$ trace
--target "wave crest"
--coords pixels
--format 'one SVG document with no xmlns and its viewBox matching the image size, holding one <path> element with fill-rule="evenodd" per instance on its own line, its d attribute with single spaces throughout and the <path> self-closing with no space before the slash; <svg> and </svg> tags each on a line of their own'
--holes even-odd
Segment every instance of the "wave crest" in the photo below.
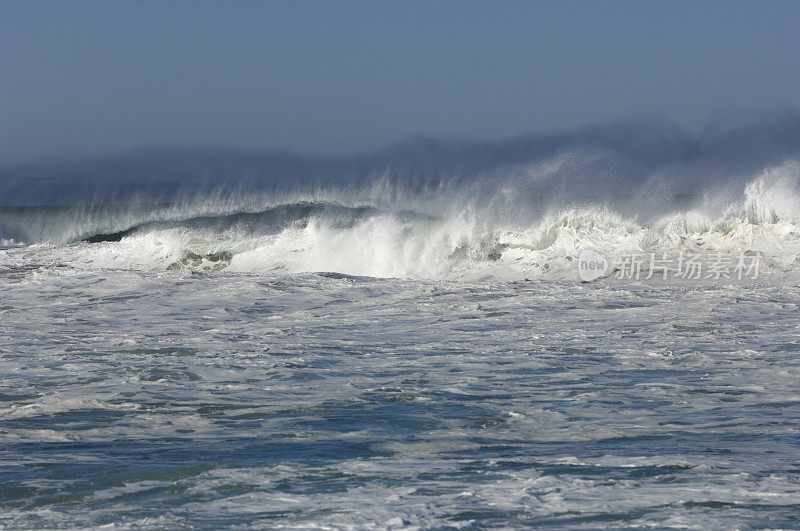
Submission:
<svg viewBox="0 0 800 531">
<path fill-rule="evenodd" d="M 792 159 L 767 169 L 744 187 L 743 194 L 715 216 L 712 199 L 702 208 L 669 214 L 650 222 L 616 212 L 608 206 L 580 204 L 564 209 L 551 208 L 537 219 L 531 212 L 513 219 L 474 200 L 461 204 L 456 199 L 444 215 L 373 205 L 346 206 L 335 202 L 294 201 L 251 211 L 225 211 L 229 204 L 127 206 L 121 211 L 109 207 L 88 211 L 28 207 L 10 213 L 6 209 L 1 221 L 5 227 L 23 226 L 26 220 L 41 233 L 51 223 L 54 243 L 1 251 L 0 264 L 35 258 L 38 262 L 66 263 L 74 267 L 97 267 L 153 270 L 182 269 L 214 271 L 291 273 L 327 271 L 359 276 L 451 279 L 576 278 L 574 262 L 581 250 L 590 248 L 611 256 L 624 252 L 761 252 L 771 256 L 768 265 L 776 271 L 796 270 L 800 255 L 800 163 Z M 72 226 L 64 222 L 71 216 L 78 221 Z M 74 243 L 62 244 L 68 234 Z"/>
</svg>

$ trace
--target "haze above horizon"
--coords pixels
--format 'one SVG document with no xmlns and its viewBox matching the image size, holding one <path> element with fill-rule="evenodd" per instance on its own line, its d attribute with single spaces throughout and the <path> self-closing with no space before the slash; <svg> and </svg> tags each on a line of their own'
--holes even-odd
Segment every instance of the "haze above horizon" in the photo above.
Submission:
<svg viewBox="0 0 800 531">
<path fill-rule="evenodd" d="M 632 119 L 659 119 L 695 132 L 721 115 L 800 107 L 800 3 L 783 1 L 764 3 L 736 1 L 669 2 L 418 2 L 273 2 L 151 1 L 109 2 L 82 0 L 74 2 L 6 1 L 0 4 L 0 157 L 2 164 L 40 157 L 122 150 L 152 144 L 207 144 L 249 149 L 285 149 L 302 153 L 338 156 L 375 149 L 411 136 L 499 139 L 531 132 L 560 132 L 589 125 Z"/>
</svg>

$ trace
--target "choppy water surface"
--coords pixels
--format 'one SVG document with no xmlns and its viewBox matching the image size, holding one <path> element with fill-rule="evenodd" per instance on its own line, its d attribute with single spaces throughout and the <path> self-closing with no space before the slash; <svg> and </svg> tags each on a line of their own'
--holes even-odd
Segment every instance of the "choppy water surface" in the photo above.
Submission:
<svg viewBox="0 0 800 531">
<path fill-rule="evenodd" d="M 800 319 L 800 290 L 794 282 L 738 285 L 539 281 L 466 283 L 441 280 L 387 280 L 331 274 L 276 275 L 221 272 L 90 270 L 29 263 L 3 266 L 0 281 L 0 524 L 10 527 L 202 527 L 375 528 L 426 527 L 755 527 L 794 528 L 800 526 Z"/>
<path fill-rule="evenodd" d="M 561 137 L 532 137 L 497 143 L 419 143 L 369 156 L 341 160 L 230 156 L 192 151 L 174 155 L 145 152 L 80 163 L 0 169 L 0 527 L 19 528 L 373 528 L 800 528 L 800 118 L 791 117 L 692 139 L 645 129 L 609 128 Z M 653 278 L 655 259 L 639 280 L 616 276 L 613 264 L 636 254 L 683 265 L 683 257 L 761 259 L 759 273 L 748 278 Z"/>
</svg>

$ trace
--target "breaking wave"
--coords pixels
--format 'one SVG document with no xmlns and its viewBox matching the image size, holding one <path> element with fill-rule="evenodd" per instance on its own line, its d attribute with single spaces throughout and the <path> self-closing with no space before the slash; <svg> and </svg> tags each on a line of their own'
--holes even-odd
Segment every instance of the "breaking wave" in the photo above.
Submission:
<svg viewBox="0 0 800 531">
<path fill-rule="evenodd" d="M 515 222 L 472 204 L 460 205 L 441 215 L 407 209 L 391 209 L 383 205 L 349 205 L 320 201 L 298 201 L 250 211 L 214 212 L 210 205 L 158 205 L 93 209 L 29 207 L 3 210 L 4 242 L 36 236 L 44 241 L 4 251 L 0 263 L 7 266 L 21 260 L 64 264 L 78 268 L 116 268 L 146 270 L 189 270 L 274 273 L 329 272 L 378 277 L 465 279 L 575 278 L 575 261 L 581 250 L 590 248 L 611 256 L 622 251 L 662 252 L 666 253 L 723 251 L 734 253 L 761 252 L 767 259 L 766 267 L 773 272 L 794 272 L 800 267 L 800 164 L 793 160 L 766 170 L 746 186 L 740 199 L 732 202 L 718 215 L 714 215 L 716 196 L 705 196 L 695 208 L 662 216 L 647 222 L 624 216 L 605 206 L 583 205 L 543 213 L 538 220 Z M 80 221 L 71 225 L 63 223 L 67 218 Z M 215 205 L 223 211 L 228 205 Z"/>
<path fill-rule="evenodd" d="M 558 136 L 530 136 L 499 143 L 416 141 L 368 156 L 328 161 L 277 153 L 260 156 L 192 150 L 135 153 L 73 165 L 35 164 L 0 171 L 0 267 L 60 265 L 72 268 L 105 268 L 280 273 L 327 272 L 378 277 L 469 279 L 576 278 L 575 258 L 586 248 L 612 257 L 622 252 L 701 252 L 763 253 L 768 274 L 796 273 L 800 267 L 800 115 L 789 113 L 786 117 L 709 133 L 699 138 L 650 127 L 607 127 Z"/>
</svg>

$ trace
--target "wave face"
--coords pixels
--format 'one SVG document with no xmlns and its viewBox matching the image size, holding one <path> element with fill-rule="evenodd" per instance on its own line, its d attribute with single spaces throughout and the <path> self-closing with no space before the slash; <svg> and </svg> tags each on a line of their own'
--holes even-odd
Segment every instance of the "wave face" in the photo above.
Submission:
<svg viewBox="0 0 800 531">
<path fill-rule="evenodd" d="M 766 275 L 794 275 L 800 268 L 800 138 L 800 118 L 728 130 L 711 138 L 690 139 L 672 131 L 655 134 L 648 128 L 606 128 L 563 137 L 535 137 L 494 144 L 417 142 L 368 157 L 335 161 L 308 160 L 283 156 L 276 168 L 261 160 L 222 159 L 242 174 L 255 175 L 259 162 L 264 173 L 258 178 L 221 179 L 209 168 L 210 181 L 158 175 L 141 185 L 139 195 L 128 194 L 129 179 L 117 170 L 91 201 L 42 200 L 46 203 L 0 207 L 0 266 L 13 267 L 29 264 L 144 270 L 188 270 L 271 273 L 332 272 L 362 276 L 446 279 L 576 278 L 575 261 L 582 249 L 591 249 L 612 257 L 624 252 L 693 253 L 762 253 Z M 62 190 L 63 182 L 51 190 L 34 178 L 40 199 Z M 85 166 L 84 171 L 122 167 L 138 168 L 130 161 L 126 164 Z M 221 163 L 206 153 L 190 167 L 196 176 L 201 161 Z M 13 171 L 42 176 L 43 168 L 30 166 Z M 171 165 L 155 156 L 154 167 L 182 167 L 173 160 Z M 19 188 L 19 180 L 5 179 L 5 191 Z"/>
</svg>

